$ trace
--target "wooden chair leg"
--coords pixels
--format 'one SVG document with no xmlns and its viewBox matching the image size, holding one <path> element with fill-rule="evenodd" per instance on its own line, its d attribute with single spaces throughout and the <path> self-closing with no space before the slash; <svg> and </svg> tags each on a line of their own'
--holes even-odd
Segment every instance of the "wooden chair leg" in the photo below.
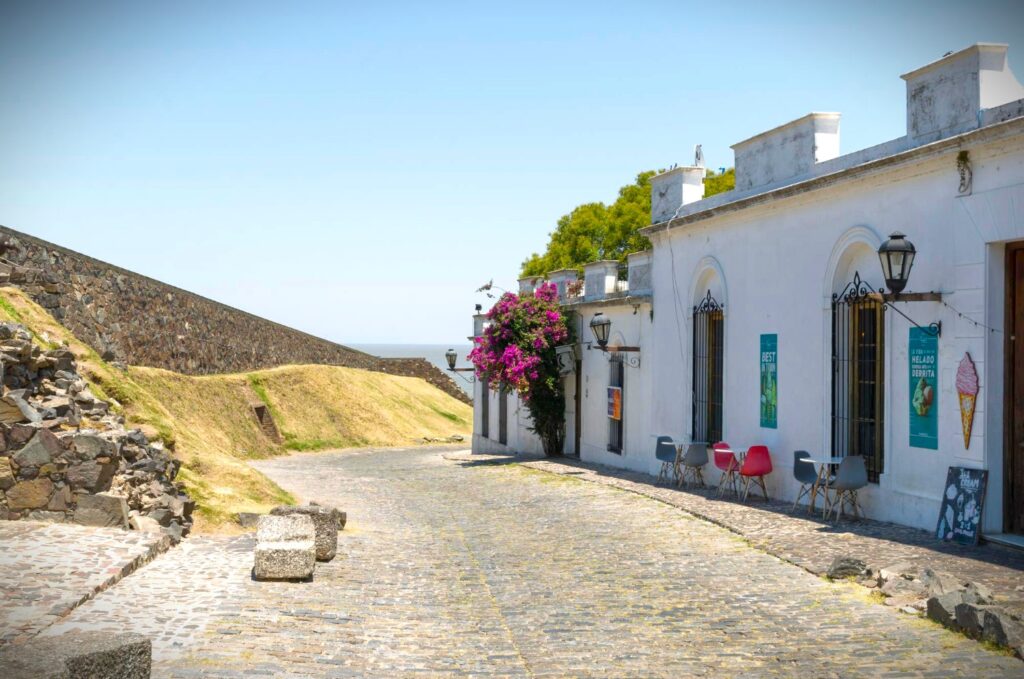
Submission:
<svg viewBox="0 0 1024 679">
<path fill-rule="evenodd" d="M 769 499 L 763 475 L 756 478 L 758 483 L 762 490 L 764 498 L 767 503 Z"/>
<path fill-rule="evenodd" d="M 695 476 L 695 483 L 698 483 L 700 488 L 707 488 L 703 476 L 702 471 L 703 470 L 699 467 L 694 468 Z"/>
</svg>

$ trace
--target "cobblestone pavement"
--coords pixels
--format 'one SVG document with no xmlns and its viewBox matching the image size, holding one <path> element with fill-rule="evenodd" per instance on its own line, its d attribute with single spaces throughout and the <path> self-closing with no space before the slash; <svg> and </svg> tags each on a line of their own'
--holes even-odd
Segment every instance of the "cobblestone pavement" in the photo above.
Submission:
<svg viewBox="0 0 1024 679">
<path fill-rule="evenodd" d="M 483 675 L 512 676 L 902 676 L 1024 676 L 1021 661 L 991 652 L 969 640 L 867 600 L 861 587 L 830 583 L 757 550 L 725 530 L 638 495 L 518 467 L 456 464 L 443 460 L 436 450 L 297 456 L 258 463 L 261 469 L 304 498 L 335 504 L 349 512 L 350 526 L 342 533 L 338 559 L 319 566 L 312 584 L 246 583 L 237 601 L 211 618 L 195 645 L 182 655 L 157 665 L 157 674 L 184 677 L 202 675 L 342 676 Z"/>
<path fill-rule="evenodd" d="M 513 465 L 448 462 L 434 449 L 292 456 L 258 463 L 261 470 L 305 499 L 333 504 L 347 511 L 350 523 L 339 536 L 339 557 L 318 567 L 310 583 L 260 583 L 250 580 L 251 538 L 193 538 L 81 607 L 46 634 L 80 626 L 140 630 L 154 638 L 154 676 L 395 677 L 415 676 L 616 677 L 751 676 L 855 677 L 859 676 L 1024 677 L 1024 662 L 988 650 L 973 641 L 875 603 L 857 585 L 829 583 L 757 549 L 726 530 L 639 495 Z"/>
<path fill-rule="evenodd" d="M 250 581 L 253 541 L 252 535 L 233 537 L 191 537 L 143 569 L 74 610 L 71 614 L 43 631 L 39 636 L 53 636 L 72 631 L 107 630 L 114 632 L 131 631 L 146 635 L 152 640 L 154 662 L 175 658 L 200 639 L 210 620 L 228 614 L 244 600 Z"/>
<path fill-rule="evenodd" d="M 111 528 L 98 528 L 27 521 L 0 521 L 0 646 L 25 641 L 101 591 L 106 589 L 168 548 L 169 539 Z"/>
<path fill-rule="evenodd" d="M 524 466 L 634 492 L 666 503 L 727 528 L 748 540 L 757 547 L 817 574 L 824 574 L 836 555 L 850 555 L 879 566 L 904 563 L 921 570 L 927 567 L 988 586 L 1005 607 L 1024 612 L 1024 552 L 990 544 L 975 547 L 938 541 L 929 532 L 885 522 L 844 518 L 840 522 L 822 520 L 820 513 L 808 514 L 804 505 L 794 511 L 792 503 L 751 499 L 743 503 L 727 497 L 719 499 L 715 490 L 679 489 L 656 484 L 656 479 L 650 475 L 595 465 L 567 458 L 555 459 L 523 459 Z M 509 457 L 471 455 L 464 452 L 445 454 L 451 460 L 509 462 Z"/>
</svg>

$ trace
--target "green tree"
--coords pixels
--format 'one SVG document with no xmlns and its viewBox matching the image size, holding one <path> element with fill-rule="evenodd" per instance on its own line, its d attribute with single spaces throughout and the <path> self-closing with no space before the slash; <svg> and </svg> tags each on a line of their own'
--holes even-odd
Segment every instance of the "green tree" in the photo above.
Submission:
<svg viewBox="0 0 1024 679">
<path fill-rule="evenodd" d="M 627 254 L 651 248 L 650 241 L 638 231 L 650 223 L 650 180 L 657 172 L 647 171 L 638 174 L 635 181 L 619 190 L 617 199 L 610 205 L 598 202 L 581 205 L 559 219 L 555 231 L 551 233 L 546 251 L 542 254 L 534 253 L 523 262 L 521 276 L 541 276 L 558 269 L 579 269 L 585 264 L 599 260 L 616 260 L 624 263 Z M 736 182 L 733 168 L 719 174 L 709 171 L 705 181 L 705 197 L 733 189 Z"/>
</svg>

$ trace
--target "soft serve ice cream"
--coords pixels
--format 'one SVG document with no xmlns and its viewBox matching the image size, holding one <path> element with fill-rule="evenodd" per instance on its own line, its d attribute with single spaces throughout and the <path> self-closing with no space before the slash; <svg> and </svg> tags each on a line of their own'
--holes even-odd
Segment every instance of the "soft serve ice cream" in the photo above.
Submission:
<svg viewBox="0 0 1024 679">
<path fill-rule="evenodd" d="M 956 386 L 959 397 L 961 414 L 961 418 L 965 448 L 969 448 L 977 395 L 979 391 L 979 384 L 977 372 L 969 353 L 965 354 L 958 367 L 956 375 Z"/>
</svg>

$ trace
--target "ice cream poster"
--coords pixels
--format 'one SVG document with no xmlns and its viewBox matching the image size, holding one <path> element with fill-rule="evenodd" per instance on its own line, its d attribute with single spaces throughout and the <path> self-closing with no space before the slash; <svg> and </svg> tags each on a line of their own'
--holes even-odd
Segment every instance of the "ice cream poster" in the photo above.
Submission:
<svg viewBox="0 0 1024 679">
<path fill-rule="evenodd" d="M 761 334 L 760 339 L 760 426 L 764 428 L 777 428 L 777 334 Z"/>
<path fill-rule="evenodd" d="M 942 540 L 950 540 L 965 544 L 978 544 L 987 482 L 987 470 L 975 469 L 963 467 L 949 467 L 935 536 Z"/>
<path fill-rule="evenodd" d="M 936 450 L 938 446 L 938 340 L 919 328 L 910 328 L 908 350 L 910 407 L 909 412 L 909 446 Z"/>
</svg>

